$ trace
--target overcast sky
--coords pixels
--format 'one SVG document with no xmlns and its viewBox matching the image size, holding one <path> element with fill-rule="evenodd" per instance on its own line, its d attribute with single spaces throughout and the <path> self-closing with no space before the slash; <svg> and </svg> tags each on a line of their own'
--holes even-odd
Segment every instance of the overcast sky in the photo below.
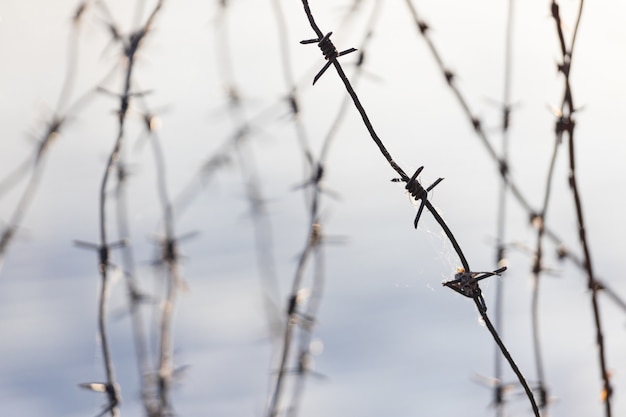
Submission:
<svg viewBox="0 0 626 417">
<path fill-rule="evenodd" d="M 326 378 L 309 377 L 300 409 L 301 416 L 480 416 L 491 415 L 492 391 L 475 382 L 476 375 L 492 376 L 495 345 L 471 301 L 441 286 L 462 265 L 432 216 L 424 211 L 417 231 L 412 226 L 418 203 L 412 201 L 369 136 L 356 110 L 351 105 L 327 156 L 324 186 L 338 195 L 323 194 L 321 212 L 325 233 L 342 238 L 343 245 L 325 245 L 325 286 L 314 336 L 325 346 L 315 359 L 315 370 Z M 116 133 L 118 99 L 100 92 L 71 110 L 61 135 L 47 151 L 41 183 L 0 269 L 0 414 L 28 417 L 97 415 L 104 397 L 78 388 L 76 384 L 104 379 L 96 322 L 99 285 L 96 254 L 73 247 L 72 240 L 98 242 L 98 191 Z M 271 1 L 234 0 L 220 21 L 217 1 L 166 1 L 138 57 L 133 84 L 160 120 L 159 138 L 166 154 L 167 182 L 171 195 L 179 196 L 205 163 L 240 128 L 228 117 L 227 83 L 235 83 L 247 118 L 254 118 L 254 131 L 245 145 L 254 159 L 271 226 L 280 304 L 286 302 L 309 223 L 305 198 L 294 187 L 303 182 L 303 159 L 288 105 L 277 23 Z M 370 29 L 374 34 L 366 50 L 365 72 L 356 89 L 378 133 L 395 159 L 409 174 L 423 164 L 423 184 L 446 178 L 428 197 L 448 222 L 474 270 L 494 270 L 497 205 L 500 182 L 497 168 L 460 107 L 402 1 L 381 1 L 373 27 L 369 27 L 374 1 L 360 1 L 353 14 L 347 1 L 311 1 L 318 23 L 340 50 L 359 46 Z M 235 160 L 212 179 L 176 217 L 176 233 L 198 232 L 198 236 L 182 243 L 184 274 L 190 290 L 179 295 L 175 319 L 175 366 L 190 365 L 174 390 L 173 402 L 179 415 L 262 416 L 276 360 L 276 347 L 269 341 L 255 251 L 253 227 L 240 167 Z M 622 213 L 626 150 L 623 123 L 625 105 L 626 4 L 616 0 L 585 4 L 572 65 L 571 85 L 575 101 L 577 168 L 595 273 L 624 298 L 626 287 L 621 273 L 626 225 Z M 79 1 L 4 1 L 0 7 L 0 180 L 34 151 L 35 143 L 59 103 L 72 45 L 72 19 Z M 542 203 L 550 153 L 554 145 L 554 109 L 559 107 L 565 84 L 557 69 L 560 53 L 549 1 L 516 3 L 514 17 L 510 151 L 512 175 L 534 208 Z M 552 416 L 600 416 L 603 412 L 591 303 L 584 273 L 572 264 L 556 260 L 554 244 L 546 243 L 545 266 L 555 271 L 541 280 L 540 317 Z M 415 0 L 444 61 L 499 153 L 500 104 L 503 96 L 506 1 Z M 518 202 L 509 198 L 506 235 L 511 246 L 507 274 L 481 284 L 490 313 L 494 311 L 495 279 L 504 281 L 504 340 L 528 380 L 536 380 L 531 337 L 531 254 L 536 236 Z M 313 77 L 325 62 L 316 45 L 299 45 L 299 40 L 315 38 L 299 1 L 283 2 L 291 67 L 297 84 L 302 121 L 316 158 L 346 93 L 332 68 L 312 87 Z M 152 239 L 161 226 L 153 153 L 144 135 L 138 106 L 130 111 L 124 152 L 132 173 L 129 184 L 131 236 L 142 284 L 151 292 L 159 289 L 151 263 L 156 253 Z M 103 81 L 112 68 L 119 68 L 119 47 L 111 40 L 101 13 L 91 6 L 81 20 L 75 82 L 69 104 L 97 86 L 118 94 L 123 84 L 119 71 Z M 135 360 L 122 278 L 117 278 L 110 293 L 108 322 L 116 372 L 123 394 L 122 416 L 141 415 Z M 614 391 L 614 415 L 625 415 L 626 313 L 602 293 L 599 297 Z M 557 160 L 547 223 L 577 255 L 581 253 L 572 196 L 568 184 L 567 143 Z M 124 35 L 146 17 L 154 2 L 145 2 L 141 19 L 126 0 L 105 1 Z M 9 222 L 25 182 L 0 199 L 0 228 Z M 563 31 L 571 39 L 578 3 L 562 0 Z M 527 400 L 512 393 L 507 416 L 532 415 Z M 349 75 L 354 72 L 357 53 L 339 58 Z M 228 38 L 217 28 L 226 21 Z M 505 382 L 515 379 L 507 368 Z"/>
</svg>

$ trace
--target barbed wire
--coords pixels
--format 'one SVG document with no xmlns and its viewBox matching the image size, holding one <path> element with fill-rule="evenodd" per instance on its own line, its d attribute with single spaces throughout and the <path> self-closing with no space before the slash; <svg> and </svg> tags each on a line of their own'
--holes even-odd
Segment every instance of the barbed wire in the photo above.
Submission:
<svg viewBox="0 0 626 417">
<path fill-rule="evenodd" d="M 318 44 L 324 56 L 328 62 L 317 75 L 314 81 L 318 79 L 325 70 L 332 64 L 343 83 L 362 119 L 371 137 L 389 164 L 400 176 L 400 180 L 406 183 L 406 189 L 416 198 L 421 199 L 425 206 L 430 212 L 441 227 L 454 248 L 463 266 L 462 273 L 457 274 L 454 280 L 443 284 L 473 299 L 482 317 L 494 339 L 516 375 L 524 389 L 536 417 L 541 416 L 531 391 L 523 375 L 513 360 L 497 332 L 491 323 L 486 313 L 487 308 L 482 298 L 478 284 L 478 280 L 504 271 L 499 270 L 479 278 L 474 275 L 479 273 L 472 272 L 460 246 L 444 220 L 433 206 L 425 197 L 424 188 L 417 180 L 417 175 L 422 171 L 421 166 L 410 179 L 399 165 L 393 159 L 374 129 L 366 112 L 337 58 L 348 53 L 351 49 L 339 53 L 330 40 L 331 31 L 325 35 L 316 23 L 307 0 L 301 0 L 311 27 L 317 35 Z M 312 43 L 313 40 L 307 40 L 300 43 Z M 465 277 L 470 277 L 470 281 L 466 281 Z M 470 292 L 465 293 L 469 287 Z"/>
<path fill-rule="evenodd" d="M 110 243 L 108 237 L 107 208 L 108 188 L 110 177 L 119 159 L 126 132 L 126 121 L 132 97 L 142 96 L 143 92 L 135 92 L 132 85 L 135 57 L 145 38 L 152 28 L 154 21 L 162 8 L 163 2 L 158 1 L 143 25 L 127 36 L 123 36 L 107 6 L 102 2 L 95 3 L 103 15 L 114 41 L 119 42 L 122 48 L 122 54 L 126 61 L 122 91 L 117 97 L 119 98 L 119 108 L 117 112 L 118 124 L 118 131 L 113 148 L 107 160 L 99 191 L 99 244 L 91 246 L 98 251 L 99 256 L 98 267 L 101 279 L 101 284 L 98 314 L 98 326 L 104 365 L 106 381 L 105 385 L 108 403 L 104 409 L 114 417 L 119 416 L 120 390 L 115 378 L 106 327 L 106 301 L 110 282 L 109 271 L 111 264 L 109 260 L 109 250 L 119 245 Z M 81 244 L 85 247 L 89 245 Z"/>
</svg>

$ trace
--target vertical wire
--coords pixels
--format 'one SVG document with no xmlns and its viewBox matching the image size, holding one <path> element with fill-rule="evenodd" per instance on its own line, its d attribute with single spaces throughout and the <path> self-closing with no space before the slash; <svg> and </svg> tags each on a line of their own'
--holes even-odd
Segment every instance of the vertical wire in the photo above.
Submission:
<svg viewBox="0 0 626 417">
<path fill-rule="evenodd" d="M 508 169 L 510 135 L 509 134 L 511 110 L 512 62 L 512 47 L 514 28 L 514 0 L 509 0 L 506 21 L 505 50 L 503 97 L 502 102 L 502 116 L 501 139 L 502 152 L 500 160 L 503 168 Z M 509 188 L 506 176 L 501 176 L 497 220 L 497 234 L 496 267 L 506 266 L 506 227 L 507 199 Z M 494 390 L 496 417 L 504 417 L 503 379 L 502 358 L 498 348 L 496 348 L 494 358 L 494 375 L 496 383 Z M 496 285 L 495 309 L 494 326 L 498 333 L 502 336 L 503 328 L 503 311 L 504 283 L 503 279 L 496 279 Z"/>
</svg>

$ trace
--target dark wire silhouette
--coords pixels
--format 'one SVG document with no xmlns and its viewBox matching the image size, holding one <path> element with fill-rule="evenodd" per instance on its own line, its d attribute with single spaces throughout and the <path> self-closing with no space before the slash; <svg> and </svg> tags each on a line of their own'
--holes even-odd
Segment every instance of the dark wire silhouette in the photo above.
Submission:
<svg viewBox="0 0 626 417">
<path fill-rule="evenodd" d="M 463 274 L 455 279 L 459 279 L 460 287 L 464 292 L 467 288 L 471 289 L 471 295 L 481 315 L 494 339 L 517 376 L 527 395 L 536 417 L 540 416 L 539 411 L 531 391 L 523 375 L 513 360 L 487 316 L 485 306 L 476 280 L 460 247 L 446 223 L 429 201 L 422 200 L 427 208 L 441 227 L 453 246 L 463 265 Z M 340 55 L 330 40 L 330 34 L 324 35 L 316 23 L 307 0 L 301 0 L 310 24 L 317 36 L 319 46 L 327 60 L 333 65 L 357 108 L 370 135 L 389 164 L 400 175 L 402 180 L 407 183 L 407 188 L 411 193 L 414 188 L 410 183 L 416 180 L 416 175 L 410 179 L 398 164 L 397 165 L 376 133 L 356 93 L 337 59 Z M 449 282 L 452 289 L 459 290 L 456 285 L 451 284 L 454 280 Z M 473 278 L 466 282 L 465 277 Z M 491 275 L 498 273 L 494 271 Z"/>
</svg>

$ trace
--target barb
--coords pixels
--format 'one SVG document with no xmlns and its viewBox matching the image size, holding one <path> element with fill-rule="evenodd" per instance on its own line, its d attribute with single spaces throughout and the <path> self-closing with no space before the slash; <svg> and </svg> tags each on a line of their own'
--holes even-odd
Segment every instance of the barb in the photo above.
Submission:
<svg viewBox="0 0 626 417">
<path fill-rule="evenodd" d="M 348 54 L 356 51 L 356 48 L 350 48 L 339 53 L 336 48 L 330 39 L 332 32 L 330 32 L 325 35 L 317 39 L 304 40 L 299 43 L 306 44 L 317 43 L 323 54 L 326 60 L 328 61 L 317 74 L 314 78 L 313 85 L 314 85 L 330 66 L 335 62 L 337 58 Z"/>
<path fill-rule="evenodd" d="M 424 167 L 420 166 L 416 171 L 410 179 L 406 183 L 405 187 L 412 197 L 414 197 L 416 201 L 422 201 L 419 207 L 414 222 L 414 226 L 417 230 L 418 223 L 424 207 L 427 201 L 427 193 L 429 192 L 437 185 L 443 180 L 443 178 L 439 178 L 432 184 L 427 188 L 425 190 L 417 180 L 417 176 L 420 174 Z M 394 178 L 391 182 L 398 182 L 402 181 L 402 179 Z"/>
<path fill-rule="evenodd" d="M 473 299 L 480 305 L 480 312 L 486 312 L 487 308 L 480 288 L 478 284 L 481 280 L 495 275 L 500 276 L 508 267 L 503 267 L 491 272 L 472 272 L 462 268 L 458 268 L 457 272 L 454 279 L 443 283 L 443 285 L 450 288 L 460 294 Z"/>
<path fill-rule="evenodd" d="M 94 392 L 106 393 L 109 401 L 108 405 L 106 405 L 100 413 L 95 416 L 100 417 L 110 412 L 118 406 L 119 402 L 119 385 L 112 385 L 108 383 L 97 383 L 93 382 L 91 383 L 83 383 L 79 384 L 79 387 L 85 389 L 90 390 Z"/>
</svg>

